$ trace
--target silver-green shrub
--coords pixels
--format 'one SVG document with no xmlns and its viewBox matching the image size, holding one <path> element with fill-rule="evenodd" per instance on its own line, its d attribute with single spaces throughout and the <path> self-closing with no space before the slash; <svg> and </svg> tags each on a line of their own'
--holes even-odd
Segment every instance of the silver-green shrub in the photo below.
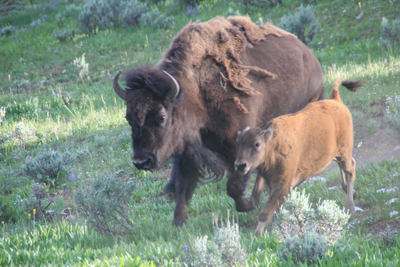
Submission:
<svg viewBox="0 0 400 267">
<path fill-rule="evenodd" d="M 244 248 L 241 246 L 239 229 L 238 224 L 233 221 L 231 223 L 228 218 L 225 226 L 218 227 L 218 218 L 214 216 L 213 221 L 215 232 L 214 240 L 208 240 L 208 236 L 200 236 L 195 239 L 193 247 L 195 254 L 194 258 L 187 265 L 192 266 L 243 266 L 247 259 L 247 254 Z M 228 217 L 229 219 L 229 212 Z"/>
<path fill-rule="evenodd" d="M 61 42 L 65 42 L 68 39 L 73 36 L 73 30 L 72 32 L 68 30 L 63 30 L 55 29 L 55 31 L 53 33 L 54 37 Z"/>
<path fill-rule="evenodd" d="M 305 9 L 301 3 L 299 8 L 296 12 L 286 15 L 281 18 L 280 27 L 285 30 L 294 34 L 304 43 L 307 45 L 311 42 L 317 32 L 319 25 L 318 21 L 314 14 L 314 8 L 308 5 Z"/>
<path fill-rule="evenodd" d="M 174 21 L 173 17 L 165 17 L 165 15 L 164 14 L 160 14 L 159 10 L 155 7 L 154 9 L 146 13 L 142 14 L 141 19 L 141 23 L 146 26 L 149 26 L 153 28 L 166 28 L 172 26 L 172 25 Z"/>
<path fill-rule="evenodd" d="M 400 121 L 399 117 L 400 113 L 400 96 L 396 95 L 387 97 L 386 102 L 386 110 L 385 114 L 388 121 L 389 125 L 400 133 Z"/>
<path fill-rule="evenodd" d="M 90 0 L 84 5 L 78 19 L 78 23 L 85 32 L 92 34 L 96 34 L 98 30 L 102 30 L 116 26 L 126 25 L 127 26 L 134 26 L 139 24 L 141 15 L 148 11 L 147 4 L 136 0 Z"/>
<path fill-rule="evenodd" d="M 100 0 L 89 0 L 83 7 L 83 9 L 80 14 L 78 19 L 78 23 L 81 28 L 88 33 L 95 34 L 97 30 L 102 30 L 113 26 L 113 24 L 109 17 L 109 9 L 106 1 Z"/>
<path fill-rule="evenodd" d="M 383 45 L 394 45 L 395 43 L 400 41 L 400 19 L 396 19 L 392 21 L 392 24 L 389 23 L 387 19 L 384 16 L 381 23 L 381 35 L 380 37 Z"/>
<path fill-rule="evenodd" d="M 124 3 L 124 7 L 121 13 L 121 20 L 124 25 L 129 26 L 134 26 L 139 25 L 141 16 L 146 13 L 148 9 L 146 4 L 137 0 L 134 0 L 130 1 L 126 1 L 122 3 Z"/>
<path fill-rule="evenodd" d="M 73 162 L 75 158 L 72 153 L 68 152 L 62 153 L 56 150 L 50 150 L 42 153 L 38 155 L 31 159 L 27 159 L 23 167 L 24 172 L 30 177 L 34 180 L 41 183 L 46 183 L 56 187 L 60 185 L 64 182 L 64 178 L 69 174 L 70 168 L 69 164 Z"/>
<path fill-rule="evenodd" d="M 135 185 L 133 181 L 129 181 L 125 182 L 117 178 L 111 173 L 106 173 L 101 175 L 96 179 L 91 180 L 89 185 L 85 185 L 78 189 L 75 195 L 75 202 L 79 210 L 83 212 L 87 219 L 88 223 L 101 233 L 115 235 L 113 236 L 120 235 L 131 234 L 134 230 L 135 225 L 129 214 L 129 204 L 135 189 Z"/>
<path fill-rule="evenodd" d="M 281 244 L 279 252 L 283 259 L 291 259 L 296 264 L 301 262 L 311 264 L 316 262 L 330 248 L 342 237 L 342 232 L 350 217 L 350 216 L 340 209 L 334 201 L 330 200 L 325 200 L 317 205 L 316 209 L 311 208 L 308 198 L 310 197 L 305 195 L 305 191 L 299 192 L 296 190 L 292 190 L 285 203 L 281 208 L 274 221 L 273 226 L 273 234 L 277 237 Z"/>
</svg>

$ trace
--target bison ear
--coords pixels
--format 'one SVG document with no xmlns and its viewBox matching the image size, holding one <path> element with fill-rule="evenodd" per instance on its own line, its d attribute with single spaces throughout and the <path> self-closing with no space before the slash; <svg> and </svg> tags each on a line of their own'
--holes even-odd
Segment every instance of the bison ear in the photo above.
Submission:
<svg viewBox="0 0 400 267">
<path fill-rule="evenodd" d="M 123 88 L 119 85 L 118 81 L 119 77 L 122 72 L 123 71 L 119 71 L 116 75 L 113 82 L 113 86 L 114 90 L 118 96 L 124 100 L 126 100 L 126 91 L 122 89 Z"/>
<path fill-rule="evenodd" d="M 180 90 L 179 85 L 175 78 L 167 72 L 164 69 L 163 71 L 170 79 L 173 83 L 173 85 L 167 94 L 166 93 L 165 99 L 168 101 L 172 101 L 176 98 L 179 93 Z"/>
<path fill-rule="evenodd" d="M 259 134 L 263 136 L 264 136 L 266 142 L 271 139 L 271 138 L 273 134 L 273 129 L 271 125 L 268 128 L 257 133 Z"/>
</svg>

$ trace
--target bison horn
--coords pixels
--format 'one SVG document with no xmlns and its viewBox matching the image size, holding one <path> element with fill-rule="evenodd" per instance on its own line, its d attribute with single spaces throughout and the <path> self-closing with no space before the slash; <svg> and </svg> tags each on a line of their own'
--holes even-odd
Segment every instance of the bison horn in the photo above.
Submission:
<svg viewBox="0 0 400 267">
<path fill-rule="evenodd" d="M 126 100 L 126 91 L 119 85 L 118 81 L 119 77 L 122 72 L 123 71 L 119 71 L 116 75 L 114 79 L 113 86 L 114 90 L 118 96 L 124 100 Z"/>
<path fill-rule="evenodd" d="M 162 71 L 172 80 L 175 85 L 175 87 L 170 90 L 166 96 L 166 99 L 170 101 L 171 101 L 176 98 L 179 93 L 180 90 L 179 85 L 175 78 L 167 72 L 164 70 Z"/>
</svg>

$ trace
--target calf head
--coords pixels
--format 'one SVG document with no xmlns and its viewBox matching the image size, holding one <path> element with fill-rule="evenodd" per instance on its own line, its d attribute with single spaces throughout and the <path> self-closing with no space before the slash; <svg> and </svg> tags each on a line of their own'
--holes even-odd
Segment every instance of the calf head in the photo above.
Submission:
<svg viewBox="0 0 400 267">
<path fill-rule="evenodd" d="M 263 163 L 268 152 L 269 142 L 273 134 L 273 130 L 271 126 L 264 130 L 256 129 L 251 129 L 247 126 L 243 131 L 238 131 L 238 135 L 236 143 L 238 153 L 237 158 L 235 162 L 235 171 L 243 175 L 253 171 L 261 164 Z"/>
<path fill-rule="evenodd" d="M 174 103 L 180 91 L 178 82 L 167 72 L 159 70 L 147 68 L 129 69 L 125 75 L 127 89 L 125 90 L 120 87 L 118 81 L 121 71 L 115 76 L 113 87 L 118 96 L 125 100 L 126 106 L 126 119 L 131 127 L 132 131 L 133 152 L 132 163 L 139 169 L 144 169 L 149 170 L 157 167 L 172 155 L 176 149 L 177 144 L 179 137 L 176 115 L 174 111 Z"/>
</svg>

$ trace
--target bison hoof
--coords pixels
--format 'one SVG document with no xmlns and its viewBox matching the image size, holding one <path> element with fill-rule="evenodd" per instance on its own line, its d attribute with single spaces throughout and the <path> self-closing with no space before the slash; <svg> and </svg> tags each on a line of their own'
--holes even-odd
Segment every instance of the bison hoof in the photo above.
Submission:
<svg viewBox="0 0 400 267">
<path fill-rule="evenodd" d="M 239 212 L 247 212 L 255 209 L 255 205 L 253 201 L 250 199 L 245 198 L 241 198 L 236 200 L 235 201 L 236 210 Z"/>
<path fill-rule="evenodd" d="M 356 190 L 353 190 L 353 200 L 356 200 L 357 193 Z"/>
<path fill-rule="evenodd" d="M 177 227 L 181 227 L 182 226 L 186 223 L 186 219 L 181 217 L 179 218 L 174 218 L 174 220 L 173 225 Z"/>
</svg>

